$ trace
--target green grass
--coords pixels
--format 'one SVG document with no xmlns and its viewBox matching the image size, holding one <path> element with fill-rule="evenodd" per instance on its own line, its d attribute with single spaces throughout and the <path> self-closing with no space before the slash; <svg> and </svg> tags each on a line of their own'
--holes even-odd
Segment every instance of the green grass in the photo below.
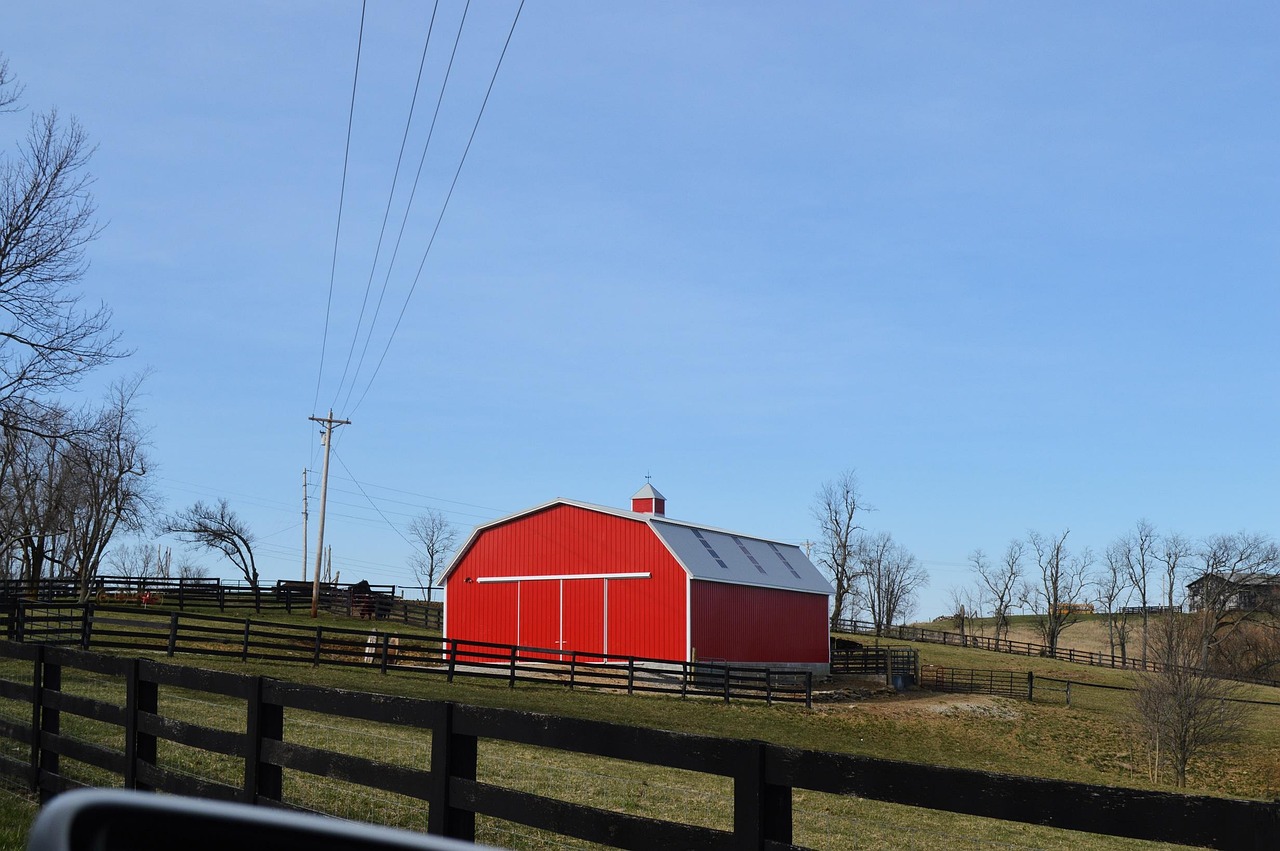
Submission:
<svg viewBox="0 0 1280 851">
<path fill-rule="evenodd" d="M 1052 696 L 1034 702 L 966 696 L 939 697 L 918 692 L 841 704 L 818 704 L 812 712 L 799 707 L 569 691 L 564 686 L 520 683 L 515 689 L 487 681 L 461 679 L 450 685 L 440 678 L 396 670 L 384 676 L 369 670 L 179 656 L 174 662 L 361 691 L 373 691 L 554 714 L 680 731 L 769 741 L 790 746 L 1118 786 L 1170 788 L 1151 779 L 1142 749 L 1130 731 L 1125 693 L 1075 688 L 1071 708 Z M 480 777 L 488 782 L 608 809 L 728 829 L 732 811 L 727 780 L 718 777 L 484 740 L 480 749 Z M 1161 846 L 915 809 L 831 795 L 796 792 L 796 842 L 822 848 L 926 848 L 1004 844 L 1016 847 L 1137 849 Z M 1280 707 L 1261 707 L 1254 713 L 1247 741 L 1193 767 L 1190 792 L 1261 798 L 1280 796 Z M 287 710 L 285 739 L 398 764 L 421 767 L 430 763 L 430 735 L 397 727 L 344 720 Z M 291 802 L 337 816 L 424 829 L 427 806 L 418 801 L 287 771 L 285 793 Z M 923 664 L 1015 671 L 1109 685 L 1131 685 L 1132 673 L 938 645 L 919 644 Z M 245 714 L 241 702 L 162 687 L 161 708 L 165 715 L 221 729 L 244 730 Z M 235 786 L 243 781 L 243 761 L 163 744 L 160 763 Z M 482 817 L 480 840 L 513 847 L 581 847 L 573 842 Z M 123 699 L 122 684 L 106 677 L 66 672 L 65 689 L 101 699 Z M 100 723 L 64 715 L 64 730 L 119 749 L 120 732 Z M 0 797 L 0 838 L 7 838 L 6 824 L 25 824 L 24 802 Z M 67 760 L 68 770 L 86 781 L 120 782 Z M 22 716 L 24 706 L 0 700 L 0 714 Z M 1252 696 L 1280 702 L 1278 690 L 1255 688 Z"/>
</svg>

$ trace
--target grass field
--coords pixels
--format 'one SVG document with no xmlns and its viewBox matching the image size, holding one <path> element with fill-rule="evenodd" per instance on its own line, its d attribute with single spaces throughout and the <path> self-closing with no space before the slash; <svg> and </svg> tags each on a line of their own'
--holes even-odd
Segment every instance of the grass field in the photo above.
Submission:
<svg viewBox="0 0 1280 851">
<path fill-rule="evenodd" d="M 382 692 L 565 715 L 688 732 L 763 740 L 791 746 L 1119 786 L 1169 788 L 1152 779 L 1145 753 L 1130 730 L 1125 693 L 1076 688 L 1070 708 L 1051 694 L 1042 702 L 917 692 L 819 704 L 811 711 L 794 707 L 579 692 L 557 686 L 520 684 L 516 689 L 477 681 L 446 682 L 405 672 L 382 674 L 361 670 L 176 657 L 175 662 L 356 690 Z M 481 745 L 481 776 L 495 783 L 596 806 L 715 827 L 729 827 L 726 781 L 703 775 L 489 741 Z M 822 848 L 934 848 L 938 847 L 1075 848 L 1148 848 L 1160 846 L 918 810 L 845 797 L 796 793 L 797 843 Z M 1246 740 L 1192 767 L 1190 792 L 1269 799 L 1280 796 L 1280 706 L 1256 708 Z M 429 757 L 429 738 L 392 727 L 350 722 L 289 711 L 285 738 L 403 765 L 424 765 Z M 320 812 L 420 829 L 425 826 L 425 807 L 412 799 L 368 791 L 335 780 L 288 775 L 286 798 Z M 1037 677 L 1068 677 L 1080 683 L 1131 685 L 1133 674 L 1048 660 L 921 643 L 918 647 L 925 665 L 1036 672 Z M 244 708 L 234 702 L 167 688 L 162 691 L 162 712 L 175 718 L 226 729 L 244 729 Z M 160 761 L 196 775 L 238 784 L 242 763 L 166 743 Z M 481 820 L 481 840 L 510 847 L 566 847 L 565 841 L 492 820 Z M 20 795 L 0 794 L 0 848 L 18 848 L 33 808 Z M 104 699 L 118 697 L 120 684 L 97 676 L 74 674 L 65 683 L 66 690 Z M 66 718 L 63 730 L 118 748 L 120 732 L 88 720 Z M 368 629 L 370 623 L 330 617 L 324 624 Z M 119 783 L 81 764 L 85 781 Z M 1253 688 L 1251 696 L 1280 703 L 1278 690 Z M 0 705 L 0 713 L 22 717 L 23 706 Z"/>
</svg>

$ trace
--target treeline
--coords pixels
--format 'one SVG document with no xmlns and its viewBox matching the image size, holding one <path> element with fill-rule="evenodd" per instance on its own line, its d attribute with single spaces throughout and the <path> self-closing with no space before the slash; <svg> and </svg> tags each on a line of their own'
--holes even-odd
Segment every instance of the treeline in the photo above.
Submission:
<svg viewBox="0 0 1280 851">
<path fill-rule="evenodd" d="M 101 406 L 74 411 L 55 404 L 37 404 L 15 399 L 0 414 L 0 577 L 34 584 L 41 577 L 75 580 L 83 601 L 116 533 L 140 530 L 156 508 L 147 477 L 149 463 L 134 404 L 141 377 L 113 385 Z"/>
<path fill-rule="evenodd" d="M 1056 649 L 1063 633 L 1092 609 L 1105 619 L 1112 654 L 1239 676 L 1271 678 L 1280 672 L 1280 633 L 1275 618 L 1280 601 L 1280 546 L 1268 535 L 1247 532 L 1225 533 L 1194 539 L 1176 532 L 1162 533 L 1145 518 L 1108 544 L 1100 555 L 1087 546 L 1072 550 L 1067 529 L 1049 536 L 1035 531 L 1010 541 L 995 558 L 980 548 L 970 552 L 971 582 L 951 590 L 954 624 L 963 632 L 975 616 L 990 616 L 996 638 L 1007 638 L 1011 614 L 1030 613 L 1046 646 Z"/>
</svg>

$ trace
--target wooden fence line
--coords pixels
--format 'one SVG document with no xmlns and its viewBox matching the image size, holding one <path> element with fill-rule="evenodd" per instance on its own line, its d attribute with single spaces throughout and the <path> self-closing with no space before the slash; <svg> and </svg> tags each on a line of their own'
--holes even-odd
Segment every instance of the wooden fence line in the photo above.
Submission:
<svg viewBox="0 0 1280 851">
<path fill-rule="evenodd" d="M 100 577 L 93 579 L 89 598 L 98 603 L 139 604 L 177 608 L 182 611 L 189 607 L 216 608 L 221 612 L 239 609 L 252 609 L 258 612 L 309 610 L 312 599 L 311 583 L 280 580 L 274 585 L 261 585 L 258 595 L 244 582 L 223 582 L 220 578 Z M 321 608 L 332 613 L 354 616 L 366 613 L 374 619 L 398 620 L 438 629 L 443 626 L 442 606 L 396 597 L 396 585 L 371 585 L 369 595 L 354 592 L 352 584 L 321 583 L 319 603 Z M 75 580 L 41 580 L 33 585 L 25 581 L 0 579 L 0 606 L 11 607 L 21 600 L 36 600 L 52 603 L 79 602 L 79 587 Z"/>
<path fill-rule="evenodd" d="M 0 755 L 0 773 L 24 784 L 45 799 L 81 784 L 62 772 L 66 759 L 91 765 L 118 777 L 125 787 L 292 808 L 299 806 L 283 795 L 285 772 L 328 777 L 417 799 L 428 804 L 428 832 L 474 841 L 477 814 L 617 848 L 794 849 L 793 791 L 803 789 L 1065 829 L 1222 849 L 1271 849 L 1280 826 L 1280 803 L 1193 796 L 1057 781 L 781 747 L 757 741 L 734 740 L 437 701 L 336 690 L 54 647 L 0 643 L 0 658 L 28 663 L 26 678 L 0 679 L 0 697 L 32 704 L 31 723 L 7 719 L 0 723 L 0 736 L 26 747 L 28 759 Z M 723 830 L 637 816 L 505 788 L 478 774 L 478 740 L 496 740 L 731 778 L 732 830 Z M 296 710 L 420 730 L 430 736 L 430 764 L 416 769 L 301 744 L 307 737 L 287 734 Z M 242 704 L 248 721 L 244 733 L 210 728 L 162 715 L 158 696 L 170 687 L 229 697 Z M 180 773 L 159 758 L 162 740 L 242 760 L 242 782 L 234 785 Z M 122 705 L 62 692 L 63 672 L 70 669 L 124 678 L 127 698 Z M 63 715 L 89 718 L 123 732 L 123 750 L 82 740 L 62 732 Z"/>
<path fill-rule="evenodd" d="M 643 693 L 661 693 L 692 697 L 800 703 L 812 707 L 813 672 L 702 662 L 689 662 L 571 652 L 561 650 L 330 627 L 293 625 L 209 615 L 100 605 L 22 603 L 8 621 L 5 634 L 14 642 L 155 653 L 173 656 L 178 653 L 248 660 L 306 663 L 317 665 L 359 667 L 445 677 L 449 682 L 458 677 L 497 679 L 514 688 L 517 682 L 559 683 L 568 687 Z"/>
<path fill-rule="evenodd" d="M 1031 671 L 1023 672 L 951 668 L 939 666 L 925 666 L 921 669 L 920 684 L 925 689 L 942 692 L 984 694 L 1022 699 L 1032 701 L 1040 692 L 1063 694 L 1066 705 L 1071 706 L 1073 688 L 1086 690 L 1134 692 L 1136 688 L 1128 686 L 1094 683 L 1036 674 Z M 1280 702 L 1227 697 L 1223 699 L 1232 703 L 1263 706 L 1280 706 Z"/>
<path fill-rule="evenodd" d="M 1076 650 L 1072 648 L 1050 648 L 1044 645 L 935 629 L 902 625 L 877 628 L 875 624 L 854 620 L 842 620 L 837 623 L 837 631 L 863 635 L 873 635 L 907 641 L 915 641 L 978 649 L 1019 655 L 1049 658 L 1093 666 L 1159 672 L 1161 665 L 1152 659 L 1146 661 L 1097 652 Z"/>
<path fill-rule="evenodd" d="M 847 633 L 972 648 L 1017 655 L 1041 657 L 1098 667 L 1156 673 L 1163 671 L 1166 666 L 1155 660 L 1143 660 L 1109 654 L 1065 648 L 1051 648 L 1042 645 L 905 625 L 878 628 L 872 623 L 845 619 L 837 622 L 835 630 Z M 1228 677 L 1233 680 L 1267 686 L 1280 687 L 1280 680 L 1252 677 Z"/>
</svg>

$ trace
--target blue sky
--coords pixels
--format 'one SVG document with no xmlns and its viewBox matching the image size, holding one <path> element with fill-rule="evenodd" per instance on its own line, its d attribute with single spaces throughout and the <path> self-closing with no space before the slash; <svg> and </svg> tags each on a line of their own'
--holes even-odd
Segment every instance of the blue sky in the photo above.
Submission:
<svg viewBox="0 0 1280 851">
<path fill-rule="evenodd" d="M 809 511 L 820 483 L 854 467 L 874 511 L 865 521 L 914 550 L 933 576 L 917 613 L 941 614 L 947 589 L 967 581 L 966 555 L 1038 529 L 1099 550 L 1141 517 L 1189 536 L 1277 528 L 1277 323 L 1280 12 L 1272 4 L 527 2 L 438 235 L 379 372 L 371 376 L 418 266 L 517 3 L 474 4 L 395 266 L 385 271 L 408 187 L 397 190 L 380 264 L 370 272 L 431 9 L 428 4 L 375 2 L 368 8 L 323 373 L 321 358 L 360 6 L 357 2 L 92 5 L 54 0 L 7 7 L 0 44 L 32 107 L 76 115 L 99 146 L 92 165 L 103 231 L 83 291 L 110 304 L 134 357 L 114 373 L 154 367 L 144 405 L 168 508 L 225 495 L 260 537 L 261 572 L 270 579 L 302 575 L 301 472 L 320 465 L 312 414 L 351 418 L 337 439 L 327 536 L 343 579 L 408 583 L 403 526 L 426 506 L 440 508 L 463 527 L 560 496 L 623 507 L 650 472 L 674 516 L 798 543 L 817 534 Z M 461 4 L 443 2 L 401 176 L 415 169 Z M 339 386 L 367 282 L 388 292 L 358 378 Z M 0 140 L 20 137 L 22 116 L 0 116 Z"/>
</svg>

